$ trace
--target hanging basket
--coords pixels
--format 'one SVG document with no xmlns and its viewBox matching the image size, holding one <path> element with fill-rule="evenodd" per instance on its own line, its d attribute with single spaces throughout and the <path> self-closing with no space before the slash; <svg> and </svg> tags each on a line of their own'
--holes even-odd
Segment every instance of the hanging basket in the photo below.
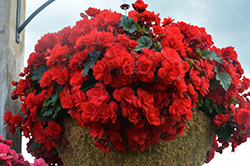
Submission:
<svg viewBox="0 0 250 166">
<path fill-rule="evenodd" d="M 90 136 L 87 129 L 80 127 L 75 119 L 69 118 L 64 119 L 65 130 L 62 134 L 62 138 L 66 139 L 67 143 L 66 145 L 61 145 L 57 144 L 57 149 L 62 160 L 65 166 L 78 165 L 82 165 L 87 166 L 91 165 L 106 166 L 106 165 L 113 166 L 117 166 L 121 165 L 128 166 L 141 166 L 139 165 L 148 166 L 156 165 L 163 166 L 201 166 L 205 158 L 207 150 L 211 147 L 212 141 L 214 135 L 213 131 L 212 122 L 203 112 L 199 111 L 195 111 L 191 120 L 187 122 L 186 127 L 187 128 L 182 136 L 178 136 L 175 140 L 171 141 L 168 143 L 161 140 L 155 145 L 151 145 L 142 152 L 141 151 L 135 152 L 128 151 L 128 153 L 121 152 L 116 150 L 114 150 L 108 153 L 102 153 L 99 149 L 95 147 L 94 142 L 94 137 Z"/>
</svg>

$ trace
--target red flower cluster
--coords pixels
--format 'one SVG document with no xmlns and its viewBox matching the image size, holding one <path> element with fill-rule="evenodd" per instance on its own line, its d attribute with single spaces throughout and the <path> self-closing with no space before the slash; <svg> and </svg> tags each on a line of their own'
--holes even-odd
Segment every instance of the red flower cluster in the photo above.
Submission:
<svg viewBox="0 0 250 166">
<path fill-rule="evenodd" d="M 21 126 L 24 135 L 30 139 L 28 146 L 33 148 L 27 150 L 34 155 L 44 157 L 47 163 L 56 163 L 61 164 L 55 149 L 55 140 L 61 141 L 62 145 L 66 142 L 60 139 L 60 134 L 63 130 L 60 123 L 60 119 L 68 115 L 77 120 L 79 126 L 88 127 L 90 135 L 97 137 L 94 145 L 106 153 L 110 151 L 109 142 L 113 142 L 114 148 L 126 152 L 129 147 L 133 151 L 143 150 L 151 144 L 155 144 L 160 140 L 169 141 L 184 133 L 186 122 L 192 118 L 192 110 L 200 109 L 206 112 L 214 119 L 214 123 L 218 128 L 216 133 L 220 138 L 214 140 L 213 150 L 208 153 L 207 163 L 212 158 L 215 150 L 222 149 L 231 141 L 233 148 L 246 140 L 250 133 L 250 103 L 248 98 L 249 94 L 240 96 L 250 85 L 250 80 L 246 78 L 241 79 L 243 72 L 233 47 L 219 49 L 213 46 L 212 37 L 206 33 L 205 29 L 182 22 L 174 23 L 172 18 L 165 18 L 162 23 L 159 15 L 147 10 L 147 5 L 141 0 L 137 0 L 133 6 L 134 10 L 129 12 L 128 17 L 109 10 L 102 10 L 90 8 L 80 15 L 84 18 L 71 27 L 67 27 L 56 33 L 48 33 L 39 40 L 35 47 L 35 52 L 31 53 L 28 61 L 28 65 L 19 76 L 26 77 L 18 82 L 13 80 L 12 84 L 17 87 L 12 92 L 12 99 L 20 98 L 22 105 L 20 115 L 13 115 L 8 110 L 4 117 L 5 122 L 9 127 L 10 132 L 14 133 L 16 127 Z M 233 129 L 230 135 L 220 135 L 229 128 Z M 218 147 L 217 141 L 223 142 L 223 148 Z M 236 109 L 233 104 L 240 104 Z"/>
</svg>

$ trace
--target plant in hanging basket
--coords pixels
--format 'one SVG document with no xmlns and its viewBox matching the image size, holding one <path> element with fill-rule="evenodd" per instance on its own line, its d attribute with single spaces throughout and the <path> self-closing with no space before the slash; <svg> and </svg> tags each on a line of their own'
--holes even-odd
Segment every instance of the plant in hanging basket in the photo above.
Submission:
<svg viewBox="0 0 250 166">
<path fill-rule="evenodd" d="M 25 137 L 30 139 L 27 149 L 33 156 L 44 158 L 47 163 L 63 165 L 61 158 L 65 165 L 75 164 L 96 165 L 106 164 L 123 165 L 138 165 L 145 161 L 144 165 L 199 165 L 212 159 L 215 151 L 220 152 L 231 144 L 233 152 L 237 146 L 246 141 L 250 134 L 250 110 L 249 93 L 243 93 L 250 85 L 250 80 L 242 76 L 243 70 L 237 58 L 237 54 L 232 46 L 220 49 L 214 46 L 211 35 L 207 34 L 205 29 L 182 22 L 175 23 L 173 18 L 168 17 L 161 21 L 159 14 L 146 10 L 147 6 L 142 0 L 138 0 L 132 5 L 134 10 L 130 11 L 127 16 L 108 10 L 102 10 L 90 8 L 80 15 L 84 18 L 71 27 L 67 27 L 56 33 L 48 33 L 41 38 L 36 45 L 28 60 L 28 65 L 20 75 L 23 79 L 11 82 L 15 87 L 12 94 L 12 99 L 19 99 L 23 102 L 19 115 L 14 115 L 8 110 L 5 114 L 4 119 L 11 133 L 15 132 L 15 127 L 21 127 Z M 181 158 L 191 151 L 191 155 L 188 159 Z M 195 146 L 196 150 L 190 151 L 191 147 Z M 84 154 L 77 158 L 77 154 Z M 168 161 L 163 161 L 164 157 Z"/>
</svg>

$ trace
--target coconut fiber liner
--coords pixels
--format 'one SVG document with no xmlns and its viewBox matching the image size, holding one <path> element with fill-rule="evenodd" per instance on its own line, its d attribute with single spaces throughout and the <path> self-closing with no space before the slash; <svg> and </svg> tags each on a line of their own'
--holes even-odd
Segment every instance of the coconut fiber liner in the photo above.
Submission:
<svg viewBox="0 0 250 166">
<path fill-rule="evenodd" d="M 211 147 L 214 134 L 213 131 L 213 125 L 212 120 L 207 117 L 203 112 L 199 111 L 193 111 L 193 115 L 192 119 L 187 122 L 186 127 L 187 128 L 182 136 L 180 135 L 174 140 L 168 143 L 161 140 L 155 145 L 151 145 L 142 152 L 141 151 L 135 152 L 131 152 L 129 149 L 127 154 L 121 151 L 113 150 L 108 153 L 102 153 L 99 149 L 95 147 L 94 142 L 94 137 L 89 135 L 89 130 L 79 126 L 78 125 L 76 120 L 68 117 L 64 119 L 65 129 L 62 134 L 62 138 L 66 139 L 67 144 L 56 147 L 63 162 L 65 166 L 141 166 L 139 165 L 146 166 L 201 166 L 205 158 L 207 150 Z"/>
</svg>

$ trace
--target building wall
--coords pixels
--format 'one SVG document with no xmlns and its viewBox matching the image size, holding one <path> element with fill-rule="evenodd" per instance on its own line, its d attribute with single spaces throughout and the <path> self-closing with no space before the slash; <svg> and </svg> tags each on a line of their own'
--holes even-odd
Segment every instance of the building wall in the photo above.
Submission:
<svg viewBox="0 0 250 166">
<path fill-rule="evenodd" d="M 24 57 L 24 29 L 21 33 L 20 40 L 20 44 L 16 43 L 16 16 L 17 0 L 0 0 L 0 135 L 2 135 L 4 139 L 9 139 L 14 141 L 13 147 L 17 152 L 21 152 L 21 136 L 20 131 L 16 131 L 16 132 L 13 136 L 9 133 L 6 125 L 3 125 L 4 123 L 3 117 L 5 112 L 9 109 L 14 113 L 18 113 L 21 107 L 21 104 L 19 100 L 11 100 L 11 94 L 14 87 L 11 84 L 12 80 L 17 80 L 18 82 L 20 78 L 19 73 L 23 71 Z M 21 0 L 21 19 L 20 23 L 22 24 L 25 19 L 25 10 L 26 0 Z"/>
</svg>

